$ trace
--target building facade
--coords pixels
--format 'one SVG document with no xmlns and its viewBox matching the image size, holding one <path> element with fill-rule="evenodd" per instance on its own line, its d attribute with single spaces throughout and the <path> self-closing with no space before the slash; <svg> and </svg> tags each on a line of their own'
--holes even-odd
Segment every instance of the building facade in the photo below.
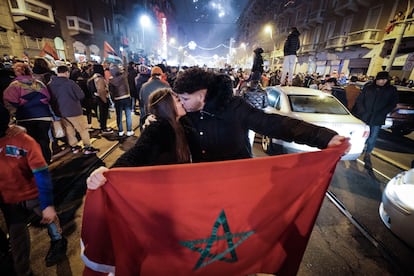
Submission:
<svg viewBox="0 0 414 276">
<path fill-rule="evenodd" d="M 162 33 L 162 22 L 174 22 L 174 6 L 168 0 L 73 0 L 69 1 L 55 0 L 1 0 L 0 5 L 0 54 L 14 56 L 18 58 L 33 58 L 39 55 L 46 44 L 52 45 L 60 60 L 81 62 L 88 61 L 104 62 L 103 46 L 105 41 L 109 43 L 118 55 L 130 60 L 139 61 L 139 57 L 157 54 L 160 44 Z M 151 18 L 152 32 L 147 31 L 147 35 L 143 36 L 144 27 L 139 25 L 138 18 L 140 14 L 146 14 Z"/>
<path fill-rule="evenodd" d="M 334 71 L 348 75 L 354 74 L 375 75 L 377 71 L 386 70 L 401 78 L 414 79 L 413 69 L 414 61 L 414 22 L 412 16 L 414 1 L 410 0 L 303 0 L 290 1 L 280 0 L 256 0 L 249 3 L 240 18 L 237 41 L 242 42 L 256 41 L 250 44 L 250 51 L 259 45 L 265 48 L 269 67 L 280 68 L 283 62 L 283 45 L 291 27 L 297 27 L 301 33 L 300 39 L 301 47 L 298 53 L 298 59 L 295 69 L 295 73 L 302 72 L 328 74 Z M 404 18 L 395 21 L 391 31 L 387 32 L 386 29 L 399 11 L 404 12 Z M 270 29 L 271 33 L 264 31 Z"/>
</svg>

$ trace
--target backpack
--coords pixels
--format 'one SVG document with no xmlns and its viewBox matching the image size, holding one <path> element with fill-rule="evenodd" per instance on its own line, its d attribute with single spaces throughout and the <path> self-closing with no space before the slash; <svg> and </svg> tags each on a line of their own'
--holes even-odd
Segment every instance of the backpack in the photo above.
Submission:
<svg viewBox="0 0 414 276">
<path fill-rule="evenodd" d="M 95 78 L 92 78 L 88 79 L 86 84 L 87 88 L 88 95 L 87 93 L 85 93 L 85 97 L 89 98 L 93 98 L 94 97 L 94 93 L 98 91 L 97 90 L 95 83 Z"/>
</svg>

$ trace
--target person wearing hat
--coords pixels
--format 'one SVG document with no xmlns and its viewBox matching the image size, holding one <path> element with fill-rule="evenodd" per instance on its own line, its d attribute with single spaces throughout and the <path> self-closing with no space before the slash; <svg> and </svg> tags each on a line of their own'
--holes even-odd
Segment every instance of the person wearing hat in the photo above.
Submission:
<svg viewBox="0 0 414 276">
<path fill-rule="evenodd" d="M 254 50 L 254 54 L 255 54 L 252 68 L 251 72 L 251 76 L 250 81 L 254 82 L 252 86 L 259 84 L 257 83 L 260 82 L 262 74 L 263 74 L 264 70 L 263 65 L 264 67 L 264 63 L 263 58 L 261 54 L 264 52 L 263 48 L 257 48 Z"/>
<path fill-rule="evenodd" d="M 162 69 L 158 66 L 154 66 L 151 70 L 151 76 L 149 80 L 144 84 L 142 86 L 139 93 L 140 99 L 140 106 L 142 107 L 141 112 L 141 126 L 143 122 L 143 117 L 144 119 L 147 113 L 148 115 L 148 110 L 147 106 L 149 97 L 152 93 L 158 89 L 163 88 L 169 88 L 170 86 L 165 82 L 161 79 L 163 73 Z"/>
<path fill-rule="evenodd" d="M 372 169 L 371 158 L 371 153 L 374 147 L 380 130 L 385 121 L 387 114 L 393 110 L 398 102 L 398 96 L 397 89 L 389 83 L 389 74 L 385 70 L 377 73 L 375 80 L 363 88 L 361 93 L 358 97 L 352 111 L 354 115 L 366 123 L 370 128 L 370 134 L 365 144 L 364 157 L 365 168 Z"/>
<path fill-rule="evenodd" d="M 299 38 L 300 34 L 297 28 L 292 26 L 291 31 L 286 40 L 284 44 L 284 57 L 282 74 L 281 79 L 281 85 L 291 85 L 292 83 L 293 75 L 293 71 L 296 60 L 297 51 L 300 47 L 300 42 Z M 286 81 L 286 76 L 288 79 L 287 84 Z"/>
</svg>

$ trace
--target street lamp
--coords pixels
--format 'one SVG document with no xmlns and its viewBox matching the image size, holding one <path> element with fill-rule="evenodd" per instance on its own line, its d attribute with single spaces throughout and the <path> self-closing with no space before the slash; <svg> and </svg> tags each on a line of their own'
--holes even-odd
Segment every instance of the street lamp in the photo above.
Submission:
<svg viewBox="0 0 414 276">
<path fill-rule="evenodd" d="M 140 23 L 142 30 L 142 46 L 145 53 L 145 28 L 149 26 L 151 22 L 150 18 L 146 15 L 145 14 L 140 17 Z"/>
<path fill-rule="evenodd" d="M 275 48 L 275 44 L 273 40 L 273 29 L 271 25 L 266 25 L 264 28 L 265 33 L 268 33 L 270 36 L 271 42 L 273 46 L 273 51 L 271 53 L 271 65 L 273 68 L 274 62 Z"/>
</svg>

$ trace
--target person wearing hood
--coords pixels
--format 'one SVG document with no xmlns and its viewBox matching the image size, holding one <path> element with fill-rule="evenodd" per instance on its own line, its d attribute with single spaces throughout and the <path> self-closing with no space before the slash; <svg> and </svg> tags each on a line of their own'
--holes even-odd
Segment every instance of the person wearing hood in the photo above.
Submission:
<svg viewBox="0 0 414 276">
<path fill-rule="evenodd" d="M 37 58 L 34 60 L 34 64 L 32 69 L 33 75 L 34 78 L 42 82 L 46 85 L 48 84 L 51 78 L 51 77 L 56 75 L 54 71 L 51 70 L 47 61 L 43 58 Z"/>
<path fill-rule="evenodd" d="M 297 28 L 296 27 L 292 27 L 291 31 L 286 40 L 284 44 L 284 58 L 282 74 L 281 79 L 281 85 L 292 85 L 294 66 L 296 62 L 297 56 L 297 51 L 300 47 L 300 42 L 299 38 L 300 34 Z M 286 81 L 286 76 L 288 79 L 287 84 Z"/>
<path fill-rule="evenodd" d="M 126 118 L 126 126 L 127 130 L 126 135 L 131 137 L 134 133 L 132 130 L 131 105 L 130 89 L 128 82 L 128 74 L 127 70 L 122 73 L 117 65 L 111 65 L 109 69 L 112 76 L 109 79 L 109 90 L 115 106 L 117 126 L 118 126 L 118 136 L 121 137 L 124 135 L 123 124 L 122 120 L 123 114 L 124 111 Z"/>
<path fill-rule="evenodd" d="M 370 133 L 368 138 L 365 143 L 364 160 L 365 168 L 372 169 L 371 158 L 371 153 L 375 146 L 378 135 L 382 125 L 384 125 L 387 114 L 394 109 L 398 102 L 398 93 L 396 87 L 390 84 L 389 79 L 389 74 L 385 70 L 377 73 L 375 80 L 371 83 L 367 84 L 362 90 L 361 94 L 357 97 L 356 102 L 352 111 L 353 114 L 367 124 L 370 128 Z"/>
<path fill-rule="evenodd" d="M 197 147 L 193 147 L 192 152 L 193 162 L 218 161 L 239 159 L 253 157 L 248 137 L 248 129 L 267 136 L 308 145 L 320 148 L 335 146 L 345 142 L 345 137 L 338 135 L 335 131 L 308 123 L 304 121 L 276 114 L 267 114 L 262 110 L 253 107 L 240 97 L 233 96 L 232 81 L 228 75 L 209 72 L 199 68 L 192 68 L 180 73 L 174 84 L 174 91 L 178 94 L 193 128 Z"/>
<path fill-rule="evenodd" d="M 62 117 L 62 123 L 65 129 L 68 142 L 71 147 L 73 153 L 77 153 L 81 151 L 81 147 L 77 145 L 78 141 L 76 135 L 76 131 L 78 132 L 82 140 L 84 146 L 83 151 L 84 154 L 93 154 L 98 152 L 99 150 L 92 147 L 88 130 L 88 126 L 86 118 L 83 114 L 81 103 L 85 95 L 82 90 L 73 80 L 69 79 L 70 74 L 69 69 L 65 64 L 57 68 L 57 76 L 52 77 L 48 87 L 49 87 L 52 99 L 52 104 L 55 108 L 57 115 Z"/>
<path fill-rule="evenodd" d="M 261 54 L 264 52 L 263 48 L 256 48 L 254 51 L 255 56 L 254 57 L 251 76 L 250 82 L 251 81 L 256 85 L 260 82 L 262 74 L 263 74 L 264 70 L 263 65 L 264 67 L 264 63 L 263 58 Z"/>
</svg>

